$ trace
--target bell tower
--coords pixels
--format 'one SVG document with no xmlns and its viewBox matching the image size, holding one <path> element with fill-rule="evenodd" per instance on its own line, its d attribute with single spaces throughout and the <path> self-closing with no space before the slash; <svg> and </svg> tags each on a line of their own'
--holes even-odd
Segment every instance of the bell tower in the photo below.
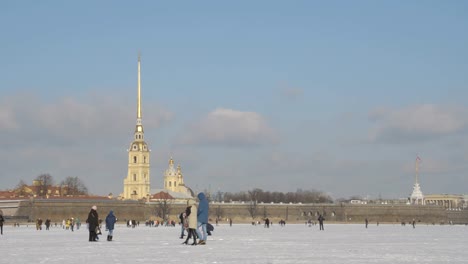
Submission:
<svg viewBox="0 0 468 264">
<path fill-rule="evenodd" d="M 144 132 L 142 122 L 141 99 L 141 84 L 140 73 L 141 65 L 140 53 L 138 59 L 138 70 L 137 93 L 137 117 L 133 140 L 128 150 L 128 171 L 127 176 L 124 180 L 124 189 L 123 198 L 128 199 L 137 200 L 145 198 L 150 194 L 150 152 L 146 142 L 144 140 Z"/>
</svg>

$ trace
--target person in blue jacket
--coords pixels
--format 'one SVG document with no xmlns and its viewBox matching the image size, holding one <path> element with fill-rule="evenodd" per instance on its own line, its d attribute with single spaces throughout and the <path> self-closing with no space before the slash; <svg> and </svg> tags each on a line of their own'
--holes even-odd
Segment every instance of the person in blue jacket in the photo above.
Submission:
<svg viewBox="0 0 468 264">
<path fill-rule="evenodd" d="M 117 219 L 112 210 L 111 210 L 107 216 L 105 222 L 106 220 L 106 228 L 108 231 L 107 241 L 112 241 L 113 236 L 113 232 L 115 224 L 117 220 Z"/>
<path fill-rule="evenodd" d="M 207 234 L 207 227 L 209 211 L 209 204 L 203 192 L 200 192 L 198 195 L 199 203 L 197 213 L 197 227 L 196 231 L 199 238 L 199 243 L 197 244 L 204 245 L 206 244 Z M 200 228 L 201 226 L 202 231 L 201 233 Z"/>
</svg>

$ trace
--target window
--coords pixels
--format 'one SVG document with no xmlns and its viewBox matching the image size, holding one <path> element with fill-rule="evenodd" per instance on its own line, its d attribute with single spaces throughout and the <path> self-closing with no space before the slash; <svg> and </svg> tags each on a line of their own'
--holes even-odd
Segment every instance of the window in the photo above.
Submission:
<svg viewBox="0 0 468 264">
<path fill-rule="evenodd" d="M 146 163 L 146 156 L 144 156 L 144 162 L 142 163 Z"/>
<path fill-rule="evenodd" d="M 136 174 L 134 174 L 133 177 L 133 181 L 136 181 Z"/>
<path fill-rule="evenodd" d="M 137 157 L 135 155 L 133 158 L 133 163 L 137 163 Z"/>
<path fill-rule="evenodd" d="M 171 185 L 172 182 L 169 181 L 169 187 L 173 187 Z"/>
</svg>

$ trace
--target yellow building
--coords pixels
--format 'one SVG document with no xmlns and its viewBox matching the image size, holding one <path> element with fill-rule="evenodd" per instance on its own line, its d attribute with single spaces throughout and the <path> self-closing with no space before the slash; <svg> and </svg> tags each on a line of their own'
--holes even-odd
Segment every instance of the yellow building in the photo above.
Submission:
<svg viewBox="0 0 468 264">
<path fill-rule="evenodd" d="M 150 197 L 150 151 L 147 144 L 144 140 L 144 132 L 142 122 L 141 99 L 141 84 L 140 73 L 141 63 L 140 56 L 138 56 L 138 71 L 137 94 L 137 118 L 133 141 L 128 150 L 128 171 L 127 176 L 124 180 L 124 186 L 123 199 L 128 199 L 137 200 Z"/>
</svg>

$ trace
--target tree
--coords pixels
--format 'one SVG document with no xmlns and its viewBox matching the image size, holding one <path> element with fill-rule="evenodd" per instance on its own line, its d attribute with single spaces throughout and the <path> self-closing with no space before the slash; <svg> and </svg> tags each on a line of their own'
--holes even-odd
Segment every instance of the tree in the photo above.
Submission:
<svg viewBox="0 0 468 264">
<path fill-rule="evenodd" d="M 156 216 L 162 218 L 164 221 L 167 220 L 172 208 L 173 199 L 168 193 L 162 192 L 161 193 L 160 197 L 157 201 L 157 204 L 155 209 L 156 213 Z"/>
<path fill-rule="evenodd" d="M 77 177 L 72 177 L 70 176 L 61 182 L 61 186 L 67 190 L 66 194 L 69 195 L 86 195 L 88 194 L 88 190 L 84 183 Z"/>
<path fill-rule="evenodd" d="M 20 180 L 20 181 L 17 185 L 14 190 L 15 192 L 18 196 L 27 196 L 28 194 L 27 190 L 26 187 L 27 189 L 27 184 L 22 180 Z"/>
<path fill-rule="evenodd" d="M 248 208 L 247 208 L 249 213 L 252 218 L 252 219 L 256 219 L 255 218 L 257 214 L 257 208 L 258 206 L 257 201 L 250 201 L 249 204 Z"/>
<path fill-rule="evenodd" d="M 48 193 L 49 188 L 54 185 L 54 181 L 53 177 L 49 174 L 42 174 L 38 176 L 37 176 L 34 181 L 35 181 L 35 186 L 37 186 L 37 191 L 36 195 L 40 197 L 46 197 Z"/>
<path fill-rule="evenodd" d="M 223 199 L 224 194 L 220 191 L 218 191 L 215 195 L 214 199 L 216 202 L 220 202 L 224 200 Z"/>
<path fill-rule="evenodd" d="M 261 194 L 263 192 L 262 190 L 258 188 L 255 188 L 250 191 L 248 191 L 248 196 L 249 194 L 250 201 L 248 209 L 249 213 L 253 219 L 256 217 L 258 204 L 258 199 Z"/>
</svg>

